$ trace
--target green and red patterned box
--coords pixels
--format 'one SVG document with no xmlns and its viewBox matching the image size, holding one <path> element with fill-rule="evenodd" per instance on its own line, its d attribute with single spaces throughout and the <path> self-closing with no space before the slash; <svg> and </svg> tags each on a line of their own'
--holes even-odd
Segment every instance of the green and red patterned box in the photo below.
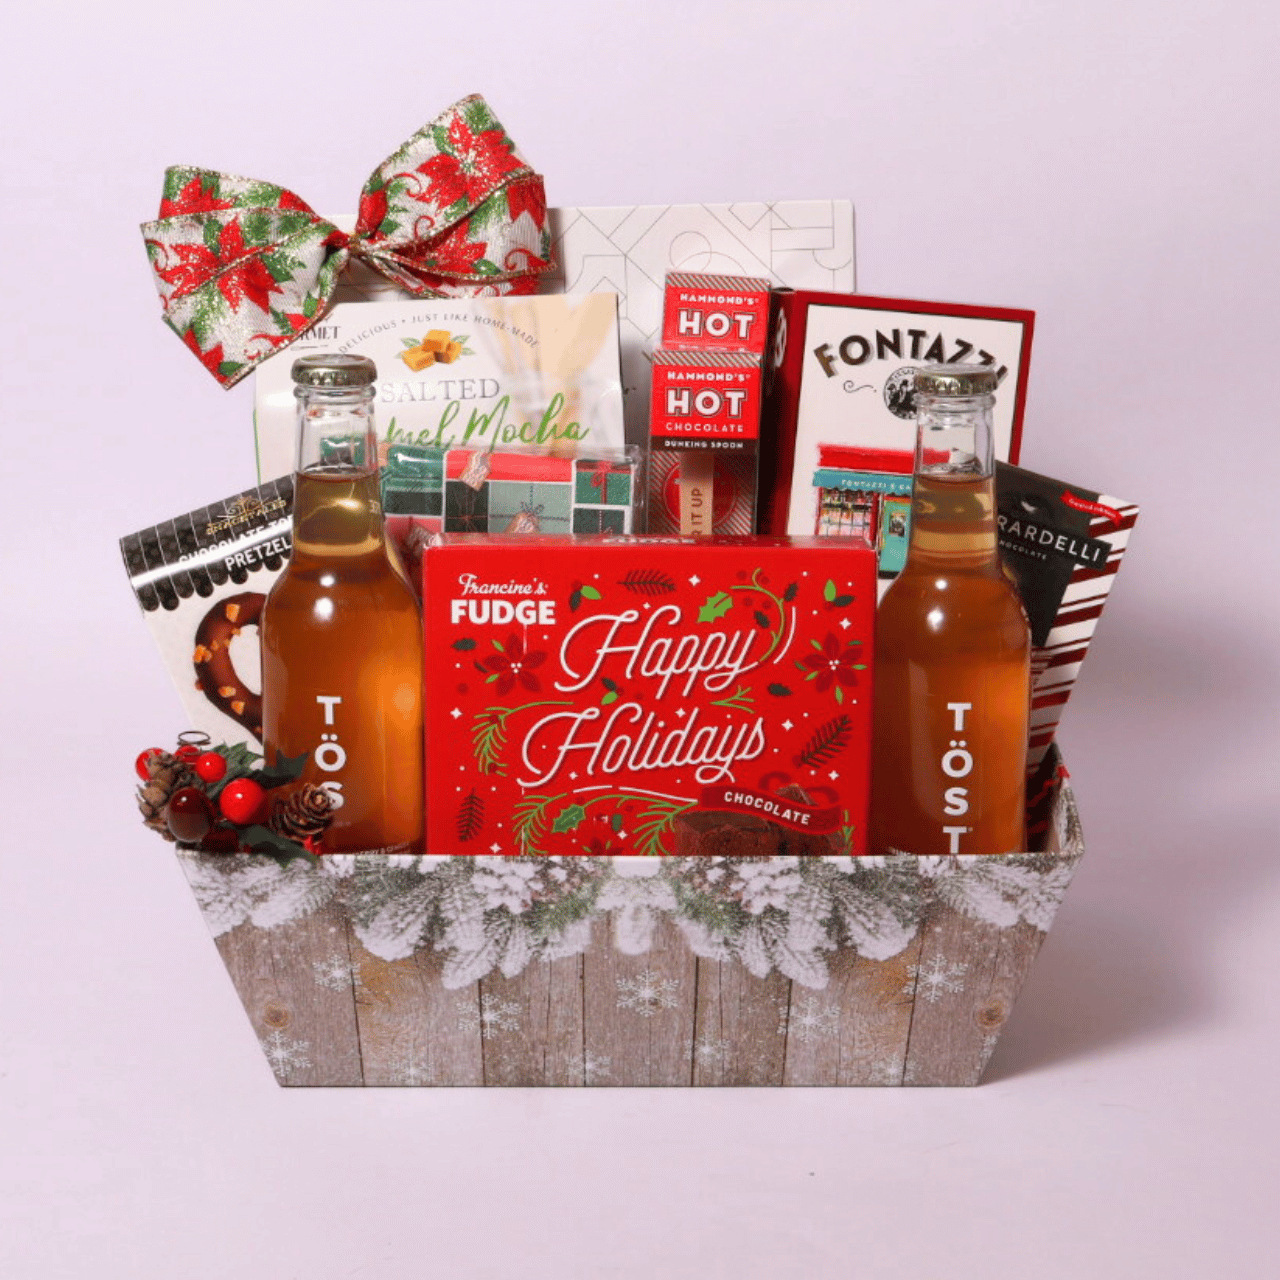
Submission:
<svg viewBox="0 0 1280 1280">
<path fill-rule="evenodd" d="M 872 549 L 850 539 L 515 536 L 442 534 L 423 554 L 427 765 L 427 847 L 429 854 L 695 854 L 730 848 L 760 854 L 863 854 L 869 779 L 872 645 L 877 570 Z"/>
</svg>

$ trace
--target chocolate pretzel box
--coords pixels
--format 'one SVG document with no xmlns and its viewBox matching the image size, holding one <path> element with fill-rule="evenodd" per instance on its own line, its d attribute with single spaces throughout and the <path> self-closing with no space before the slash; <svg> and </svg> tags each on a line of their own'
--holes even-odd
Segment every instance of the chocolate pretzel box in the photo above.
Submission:
<svg viewBox="0 0 1280 1280">
<path fill-rule="evenodd" d="M 428 818 L 427 847 L 430 854 L 663 855 L 856 855 L 864 852 L 869 783 L 875 564 L 871 548 L 852 539 L 517 536 L 443 534 L 423 554 Z"/>
<path fill-rule="evenodd" d="M 292 476 L 286 476 L 122 538 L 119 543 L 130 583 L 194 727 L 207 733 L 215 742 L 252 744 L 261 739 L 261 663 L 257 625 L 265 598 L 287 561 L 291 548 Z"/>
</svg>

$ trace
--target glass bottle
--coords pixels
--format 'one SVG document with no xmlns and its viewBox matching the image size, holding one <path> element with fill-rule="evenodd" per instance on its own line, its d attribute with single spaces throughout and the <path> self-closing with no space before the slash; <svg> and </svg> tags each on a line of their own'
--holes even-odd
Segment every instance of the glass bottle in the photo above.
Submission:
<svg viewBox="0 0 1280 1280">
<path fill-rule="evenodd" d="M 870 848 L 875 853 L 901 851 L 926 855 L 1007 853 L 1025 848 L 1025 776 L 1030 714 L 1030 632 L 1022 601 L 1002 569 L 998 553 L 992 433 L 995 373 L 987 368 L 938 365 L 917 369 L 915 387 L 918 433 L 909 543 L 904 567 L 879 604 L 876 623 L 874 702 L 875 716 Z"/>
<path fill-rule="evenodd" d="M 291 559 L 265 602 L 260 628 L 263 659 L 263 729 L 266 757 L 309 755 L 301 780 L 324 786 L 338 803 L 320 846 L 324 853 L 396 853 L 420 851 L 423 828 L 422 630 L 418 602 L 384 531 L 372 405 L 377 368 L 369 358 L 346 355 L 314 355 L 296 360 L 292 370 L 299 410 Z"/>
</svg>

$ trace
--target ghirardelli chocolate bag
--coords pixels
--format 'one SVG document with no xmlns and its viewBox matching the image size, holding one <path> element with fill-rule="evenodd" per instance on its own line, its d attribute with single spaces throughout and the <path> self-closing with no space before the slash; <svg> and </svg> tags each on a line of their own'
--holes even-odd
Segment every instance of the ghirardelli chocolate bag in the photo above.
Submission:
<svg viewBox="0 0 1280 1280">
<path fill-rule="evenodd" d="M 997 462 L 996 477 L 1000 546 L 1003 562 L 1018 584 L 1029 618 L 1032 635 L 1033 694 L 1029 766 L 1035 769 L 1049 746 L 1076 679 L 1138 515 L 1137 505 L 1006 464 Z"/>
<path fill-rule="evenodd" d="M 261 738 L 261 681 L 257 629 L 262 606 L 291 549 L 292 477 L 284 477 L 122 538 L 119 542 L 130 582 L 194 727 L 207 732 L 215 742 L 250 743 Z"/>
</svg>

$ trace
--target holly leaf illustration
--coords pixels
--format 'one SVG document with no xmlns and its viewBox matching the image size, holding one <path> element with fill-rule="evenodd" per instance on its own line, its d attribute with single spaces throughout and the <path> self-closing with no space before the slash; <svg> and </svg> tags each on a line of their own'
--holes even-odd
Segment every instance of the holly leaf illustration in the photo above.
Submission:
<svg viewBox="0 0 1280 1280">
<path fill-rule="evenodd" d="M 828 579 L 825 584 L 823 590 L 823 597 L 829 603 L 834 601 L 837 595 L 837 587 L 833 580 Z"/>
<path fill-rule="evenodd" d="M 710 623 L 722 617 L 732 607 L 733 601 L 729 593 L 722 591 L 707 598 L 698 615 L 698 622 Z"/>
<path fill-rule="evenodd" d="M 850 594 L 842 594 L 837 596 L 829 602 L 835 608 L 843 608 L 853 603 L 855 597 Z"/>
<path fill-rule="evenodd" d="M 774 696 L 783 697 L 792 695 L 792 690 L 786 685 L 779 683 L 773 683 L 767 686 L 769 694 Z"/>
<path fill-rule="evenodd" d="M 586 812 L 583 806 L 577 804 L 564 807 L 557 816 L 552 827 L 553 832 L 562 833 L 575 830 L 586 817 Z"/>
<path fill-rule="evenodd" d="M 788 603 L 794 600 L 798 591 L 798 582 L 792 582 L 786 588 L 783 594 L 783 600 Z"/>
<path fill-rule="evenodd" d="M 458 651 L 469 651 L 476 648 L 476 642 L 473 638 L 463 637 L 455 641 L 451 647 Z"/>
<path fill-rule="evenodd" d="M 609 690 L 601 697 L 601 705 L 606 706 L 611 704 L 616 701 L 619 695 L 615 690 Z"/>
<path fill-rule="evenodd" d="M 602 598 L 600 592 L 595 588 L 589 585 L 584 585 L 580 590 L 580 595 L 584 598 L 589 600 L 598 601 Z"/>
</svg>

